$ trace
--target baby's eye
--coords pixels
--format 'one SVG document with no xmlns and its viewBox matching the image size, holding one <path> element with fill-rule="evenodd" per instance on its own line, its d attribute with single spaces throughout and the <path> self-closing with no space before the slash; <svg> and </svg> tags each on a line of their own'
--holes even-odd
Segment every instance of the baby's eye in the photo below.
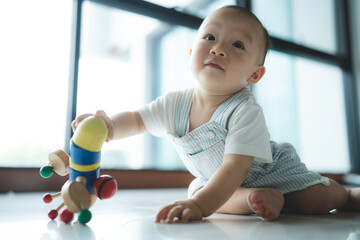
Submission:
<svg viewBox="0 0 360 240">
<path fill-rule="evenodd" d="M 239 41 L 238 41 L 234 43 L 233 42 L 233 46 L 240 49 L 244 50 L 245 48 L 243 43 Z"/>
<path fill-rule="evenodd" d="M 211 34 L 209 34 L 205 36 L 205 40 L 214 41 L 215 39 L 215 37 Z"/>
</svg>

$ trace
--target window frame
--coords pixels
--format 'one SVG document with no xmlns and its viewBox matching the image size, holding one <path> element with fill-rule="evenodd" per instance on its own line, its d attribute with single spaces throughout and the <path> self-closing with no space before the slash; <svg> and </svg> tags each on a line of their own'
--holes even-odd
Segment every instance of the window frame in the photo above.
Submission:
<svg viewBox="0 0 360 240">
<path fill-rule="evenodd" d="M 350 23 L 349 4 L 349 0 L 333 0 L 335 5 L 334 7 L 335 27 L 335 31 L 337 47 L 337 53 L 331 54 L 308 47 L 286 40 L 271 36 L 270 35 L 271 43 L 270 49 L 294 56 L 312 60 L 328 64 L 339 67 L 341 69 L 343 78 L 343 87 L 344 95 L 348 141 L 349 146 L 350 168 L 350 172 L 359 173 L 360 171 L 360 151 L 358 147 L 360 144 L 359 111 L 357 105 L 357 94 L 354 74 L 353 59 L 351 49 Z M 244 6 L 251 10 L 251 0 L 244 0 Z"/>
<path fill-rule="evenodd" d="M 349 5 L 348 0 L 334 0 L 335 6 L 335 30 L 337 38 L 336 40 L 338 50 L 336 54 L 331 54 L 308 47 L 296 43 L 271 36 L 271 49 L 295 56 L 313 60 L 340 67 L 343 75 L 343 83 L 345 95 L 345 104 L 350 163 L 350 171 L 355 172 L 360 172 L 360 154 L 358 148 L 360 142 L 358 134 L 359 126 L 358 111 L 355 103 L 356 95 L 355 81 L 353 75 L 353 66 L 351 52 L 349 12 Z M 183 26 L 193 29 L 197 29 L 202 22 L 201 18 L 185 13 L 179 11 L 173 8 L 167 8 L 148 2 L 140 0 L 87 0 L 87 1 L 115 8 L 132 12 L 157 19 L 171 24 Z M 70 67 L 68 110 L 66 126 L 65 152 L 69 151 L 68 143 L 72 135 L 71 122 L 76 116 L 77 89 L 79 60 L 82 4 L 85 0 L 74 0 L 73 20 L 71 62 Z M 156 81 L 158 72 L 156 64 L 159 60 L 151 59 L 154 64 L 155 71 L 148 71 L 153 74 L 149 79 L 151 81 L 145 84 L 149 86 L 154 86 L 158 85 Z M 237 5 L 251 9 L 251 0 L 236 0 Z M 151 91 L 146 99 L 150 101 L 157 96 L 157 90 L 152 87 L 150 87 Z"/>
</svg>

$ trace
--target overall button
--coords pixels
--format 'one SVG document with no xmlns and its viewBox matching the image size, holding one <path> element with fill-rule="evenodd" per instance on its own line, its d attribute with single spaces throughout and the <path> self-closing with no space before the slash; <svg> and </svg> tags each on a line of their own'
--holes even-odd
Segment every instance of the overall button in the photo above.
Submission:
<svg viewBox="0 0 360 240">
<path fill-rule="evenodd" d="M 215 133 L 212 131 L 208 131 L 207 134 L 207 136 L 211 139 L 215 138 Z"/>
</svg>

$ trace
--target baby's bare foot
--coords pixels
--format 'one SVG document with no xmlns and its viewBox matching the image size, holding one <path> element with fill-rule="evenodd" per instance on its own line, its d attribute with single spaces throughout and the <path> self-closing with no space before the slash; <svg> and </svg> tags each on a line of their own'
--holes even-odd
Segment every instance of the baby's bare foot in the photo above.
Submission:
<svg viewBox="0 0 360 240">
<path fill-rule="evenodd" d="M 348 189 L 348 199 L 346 205 L 340 210 L 351 211 L 360 211 L 360 188 L 351 188 L 353 189 Z"/>
<path fill-rule="evenodd" d="M 257 189 L 251 192 L 248 196 L 248 204 L 251 209 L 258 215 L 267 220 L 270 221 L 276 220 L 280 216 L 280 212 L 283 207 L 284 203 L 284 198 L 282 193 L 277 190 L 273 189 L 268 189 L 264 188 L 266 189 Z"/>
</svg>

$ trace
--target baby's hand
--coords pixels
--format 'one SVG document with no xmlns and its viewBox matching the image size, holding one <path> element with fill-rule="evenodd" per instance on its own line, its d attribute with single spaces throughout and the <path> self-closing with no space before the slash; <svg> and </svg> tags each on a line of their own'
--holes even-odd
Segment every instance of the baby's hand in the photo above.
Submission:
<svg viewBox="0 0 360 240">
<path fill-rule="evenodd" d="M 76 118 L 72 123 L 71 125 L 74 132 L 81 121 L 90 116 L 93 116 L 98 117 L 103 119 L 107 126 L 108 130 L 108 136 L 106 140 L 106 142 L 110 142 L 108 141 L 112 140 L 114 133 L 114 128 L 110 118 L 108 117 L 104 111 L 100 110 L 99 110 L 94 114 L 84 114 L 77 117 Z"/>
<path fill-rule="evenodd" d="M 190 220 L 201 220 L 203 216 L 203 213 L 199 206 L 192 200 L 186 200 L 182 201 L 178 201 L 172 204 L 162 207 L 159 211 L 157 215 L 155 220 L 156 222 L 160 222 L 173 223 L 175 218 L 179 218 L 184 223 L 188 222 Z"/>
</svg>

